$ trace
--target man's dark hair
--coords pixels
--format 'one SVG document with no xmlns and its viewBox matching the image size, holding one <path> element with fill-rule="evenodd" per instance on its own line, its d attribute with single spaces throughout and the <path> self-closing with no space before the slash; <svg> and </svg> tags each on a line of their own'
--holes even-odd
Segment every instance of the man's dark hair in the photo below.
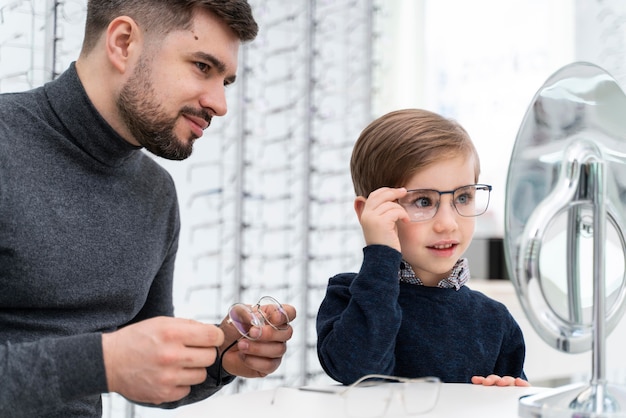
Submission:
<svg viewBox="0 0 626 418">
<path fill-rule="evenodd" d="M 242 42 L 254 40 L 258 32 L 258 26 L 252 14 L 251 8 L 246 0 L 88 0 L 87 13 L 82 53 L 87 54 L 96 46 L 97 42 L 112 20 L 119 16 L 129 16 L 139 24 L 144 31 L 163 36 L 174 30 L 190 29 L 196 8 L 209 11 L 222 20 L 236 35 Z"/>
</svg>

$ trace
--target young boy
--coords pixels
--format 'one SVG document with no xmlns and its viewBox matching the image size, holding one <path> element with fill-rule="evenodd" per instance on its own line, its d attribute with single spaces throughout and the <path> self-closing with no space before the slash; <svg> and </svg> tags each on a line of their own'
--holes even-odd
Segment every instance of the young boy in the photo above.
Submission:
<svg viewBox="0 0 626 418">
<path fill-rule="evenodd" d="M 418 109 L 407 109 L 389 113 L 372 122 L 361 134 L 354 147 L 351 162 L 351 172 L 356 195 L 354 207 L 363 231 L 366 245 L 361 270 L 357 273 L 342 273 L 331 278 L 317 316 L 318 354 L 322 367 L 330 377 L 347 385 L 368 374 L 381 374 L 406 377 L 437 376 L 443 381 L 505 386 L 529 386 L 523 370 L 525 346 L 521 330 L 504 305 L 464 285 L 470 276 L 467 260 L 461 257 L 470 244 L 475 226 L 475 217 L 485 213 L 492 186 L 477 184 L 480 171 L 479 157 L 466 131 L 458 123 L 431 112 Z"/>
</svg>

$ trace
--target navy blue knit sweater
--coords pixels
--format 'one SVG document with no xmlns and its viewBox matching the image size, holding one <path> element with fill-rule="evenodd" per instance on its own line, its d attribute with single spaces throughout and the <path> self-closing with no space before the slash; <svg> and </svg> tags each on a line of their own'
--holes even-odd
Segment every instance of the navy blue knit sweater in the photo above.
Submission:
<svg viewBox="0 0 626 418">
<path fill-rule="evenodd" d="M 107 391 L 100 334 L 149 317 L 173 315 L 172 280 L 180 226 L 176 192 L 171 176 L 142 150 L 129 144 L 114 131 L 98 113 L 88 98 L 73 66 L 56 80 L 29 92 L 0 95 L 0 417 L 96 417 L 101 415 L 101 393 Z M 203 398 L 216 391 L 215 382 L 210 376 L 204 385 L 197 386 L 183 403 Z"/>
<path fill-rule="evenodd" d="M 329 280 L 326 295 L 319 309 L 317 320 L 318 354 L 322 367 L 331 378 L 348 385 L 366 374 L 382 374 L 409 377 L 437 376 L 444 382 L 470 383 L 473 375 L 485 376 L 492 374 L 526 378 L 523 369 L 525 346 L 521 330 L 504 305 L 464 286 L 457 290 L 400 283 L 398 277 L 402 254 L 388 246 L 374 245 L 364 248 L 364 259 L 359 273 L 345 273 L 336 275 Z"/>
</svg>

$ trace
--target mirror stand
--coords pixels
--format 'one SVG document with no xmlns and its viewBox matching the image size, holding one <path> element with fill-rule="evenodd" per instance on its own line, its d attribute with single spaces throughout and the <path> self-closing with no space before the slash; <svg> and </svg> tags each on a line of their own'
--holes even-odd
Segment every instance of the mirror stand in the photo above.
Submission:
<svg viewBox="0 0 626 418">
<path fill-rule="evenodd" d="M 625 405 L 626 407 L 626 390 L 623 386 L 604 382 L 591 381 L 590 383 L 578 383 L 556 388 L 546 393 L 522 397 L 519 402 L 519 416 L 525 418 L 622 418 L 626 417 Z"/>
<path fill-rule="evenodd" d="M 606 331 L 605 240 L 607 216 L 606 218 L 605 191 L 606 187 L 605 174 L 606 165 L 602 160 L 599 149 L 592 143 L 581 141 L 570 146 L 579 152 L 564 152 L 573 157 L 573 161 L 564 161 L 561 175 L 566 177 L 571 176 L 576 178 L 569 178 L 570 186 L 577 183 L 574 200 L 583 199 L 591 202 L 593 209 L 593 277 L 592 348 L 592 377 L 588 384 L 577 383 L 554 389 L 548 393 L 522 397 L 519 402 L 519 416 L 525 418 L 609 418 L 626 417 L 626 387 L 608 383 L 606 377 L 605 353 Z M 577 257 L 579 253 L 576 239 L 579 235 L 581 221 L 575 204 L 568 209 L 574 215 L 569 217 L 576 220 L 568 222 L 568 266 L 573 266 L 568 273 L 568 285 L 570 289 L 577 287 L 576 280 L 579 276 Z M 539 252 L 535 249 L 530 251 L 524 268 L 540 277 L 537 260 Z M 545 228 L 535 228 L 532 233 L 535 245 L 542 237 L 541 231 Z M 539 211 L 543 216 L 547 213 Z"/>
</svg>

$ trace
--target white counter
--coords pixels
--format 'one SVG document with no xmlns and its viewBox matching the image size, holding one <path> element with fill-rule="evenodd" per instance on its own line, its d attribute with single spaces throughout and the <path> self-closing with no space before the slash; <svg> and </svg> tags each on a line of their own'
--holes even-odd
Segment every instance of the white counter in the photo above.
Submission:
<svg viewBox="0 0 626 418">
<path fill-rule="evenodd" d="M 336 418 L 346 418 L 344 399 L 338 395 L 299 390 L 295 388 L 278 388 L 231 395 L 215 396 L 199 403 L 182 408 L 177 418 L 204 418 L 209 417 L 248 418 L 268 418 L 285 417 L 304 418 L 313 417 Z M 434 409 L 425 414 L 416 415 L 420 418 L 483 418 L 487 417 L 510 418 L 518 418 L 518 401 L 521 396 L 538 393 L 547 389 L 532 387 L 487 387 L 468 384 L 442 384 L 438 401 Z M 409 417 L 403 410 L 399 396 L 393 397 L 385 418 Z"/>
</svg>

